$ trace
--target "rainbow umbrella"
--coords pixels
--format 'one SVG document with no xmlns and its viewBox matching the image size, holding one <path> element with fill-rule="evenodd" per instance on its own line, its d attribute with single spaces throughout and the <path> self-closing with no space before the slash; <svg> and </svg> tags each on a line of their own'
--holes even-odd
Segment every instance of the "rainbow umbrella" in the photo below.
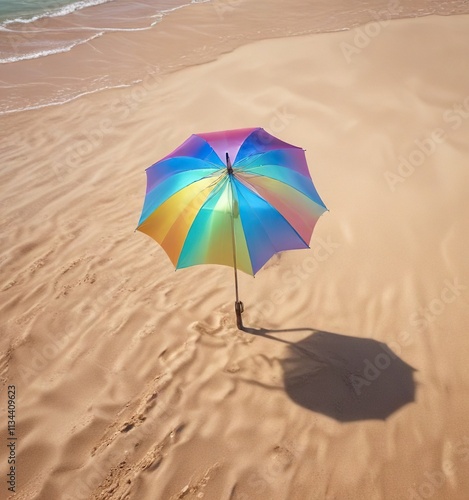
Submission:
<svg viewBox="0 0 469 500">
<path fill-rule="evenodd" d="M 193 135 L 174 151 L 147 169 L 147 184 L 145 200 L 137 229 L 155 239 L 163 248 L 177 269 L 200 264 L 219 264 L 233 267 L 235 278 L 235 308 L 238 328 L 243 329 L 241 314 L 245 308 L 239 299 L 237 269 L 254 276 L 274 254 L 287 250 L 308 248 L 314 227 L 319 217 L 327 210 L 312 182 L 303 149 L 281 141 L 260 128 L 241 129 Z"/>
</svg>

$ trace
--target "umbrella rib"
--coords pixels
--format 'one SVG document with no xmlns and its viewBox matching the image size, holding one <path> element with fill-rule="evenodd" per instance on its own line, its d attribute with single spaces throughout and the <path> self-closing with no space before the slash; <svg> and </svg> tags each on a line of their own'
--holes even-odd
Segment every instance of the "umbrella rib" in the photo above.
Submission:
<svg viewBox="0 0 469 500">
<path fill-rule="evenodd" d="M 287 147 L 275 147 L 274 149 L 275 151 L 279 150 L 294 149 L 303 149 L 301 148 L 285 142 L 283 141 L 279 141 L 282 143 L 286 146 L 289 146 Z M 261 127 L 257 127 L 252 130 L 252 131 L 243 141 L 243 145 L 245 144 L 252 135 L 261 130 L 265 132 L 267 132 Z M 235 163 L 239 162 L 238 161 L 237 156 L 236 154 Z M 266 134 L 272 137 L 271 134 L 268 133 Z M 252 156 L 253 155 L 248 155 L 247 157 Z M 238 153 L 239 155 L 239 150 Z"/>
<path fill-rule="evenodd" d="M 242 167 L 237 166 L 238 163 L 242 163 L 247 159 L 251 159 L 253 160 L 278 151 L 290 151 L 291 149 L 295 149 L 305 151 L 300 148 L 296 146 L 292 146 L 289 148 L 277 148 L 273 150 L 264 151 L 260 153 L 254 153 L 246 156 L 239 160 L 237 160 L 233 166 L 234 169 L 240 170 L 244 170 L 245 168 L 249 168 L 249 164 L 248 166 L 240 166 Z"/>
<path fill-rule="evenodd" d="M 210 192 L 207 197 L 201 205 L 196 215 L 194 220 L 197 218 L 200 212 L 212 198 L 214 196 L 224 187 L 224 181 L 229 179 L 227 179 L 228 173 L 226 176 L 223 172 L 219 177 L 216 183 L 212 183 L 206 188 L 213 186 L 212 190 Z M 192 224 L 185 236 L 181 248 L 176 265 L 176 269 L 178 268 L 179 262 L 184 249 L 187 242 L 187 239 L 192 228 Z"/>
<path fill-rule="evenodd" d="M 253 211 L 254 215 L 263 229 L 270 243 L 271 247 L 275 250 L 274 254 L 278 253 L 278 252 L 270 237 L 268 233 L 264 228 L 262 222 L 255 211 Z M 250 206 L 248 202 L 244 196 L 240 193 L 239 193 L 243 198 L 244 199 L 247 206 Z M 241 224 L 243 224 L 242 218 L 240 213 L 240 216 Z M 252 258 L 251 260 L 251 266 L 252 264 Z M 268 202 L 264 200 L 267 204 Z M 243 227 L 243 232 L 244 230 L 244 225 Z M 248 247 L 248 252 L 249 250 L 249 245 Z M 250 257 L 251 259 L 251 254 Z"/>
<path fill-rule="evenodd" d="M 312 180 L 311 175 L 307 176 L 295 170 L 282 165 L 276 164 L 271 164 L 271 166 L 286 170 L 291 171 L 300 176 L 304 179 L 310 182 L 313 186 L 319 199 L 320 199 L 325 209 L 326 208 L 324 203 L 317 192 L 317 191 Z M 242 167 L 236 167 L 236 171 L 241 174 L 245 173 L 250 174 L 249 170 L 253 170 L 257 168 L 260 168 L 268 166 L 268 164 L 264 164 L 260 165 L 251 166 L 247 165 Z M 253 171 L 251 175 L 255 175 L 263 177 L 267 177 L 275 180 L 293 188 L 300 192 L 297 188 L 281 180 L 277 179 L 273 177 L 268 174 L 257 174 Z M 252 155 L 258 158 L 269 153 L 270 152 L 265 152 L 259 155 Z"/>
<path fill-rule="evenodd" d="M 267 164 L 257 165 L 252 167 L 250 166 L 242 169 L 238 168 L 237 171 L 242 174 L 251 174 L 254 176 L 260 176 L 267 177 L 275 179 L 275 178 L 266 173 L 259 174 L 254 171 L 255 169 L 267 167 L 274 167 L 287 170 L 288 171 L 293 172 L 298 175 L 303 179 L 308 181 L 312 183 L 311 175 L 307 176 L 302 174 L 296 170 L 290 168 L 285 166 L 273 163 L 274 164 Z M 284 182 L 283 180 L 278 182 Z"/>
<path fill-rule="evenodd" d="M 146 193 L 146 197 L 147 196 L 167 181 L 169 181 L 179 175 L 183 175 L 187 173 L 190 169 L 186 170 L 183 170 L 171 175 L 172 176 L 168 176 L 154 185 L 152 189 Z M 215 171 L 211 173 L 206 175 L 201 176 L 201 177 L 190 182 L 184 185 L 182 189 L 187 186 L 191 185 L 193 183 L 207 178 L 214 175 Z M 205 170 L 203 169 L 198 169 L 194 171 Z M 176 191 L 177 192 L 180 190 Z"/>
<path fill-rule="evenodd" d="M 222 172 L 208 187 L 214 186 L 218 184 L 224 176 L 228 175 L 227 174 L 226 172 Z M 207 178 L 208 176 L 204 177 Z"/>
<path fill-rule="evenodd" d="M 302 238 L 292 224 L 285 218 L 281 212 L 259 193 L 257 191 L 256 187 L 254 186 L 248 181 L 244 179 L 237 179 L 242 183 L 248 184 L 250 186 L 245 186 L 253 192 L 260 198 L 271 206 L 281 217 L 285 219 L 285 220 L 302 240 L 310 248 L 308 243 Z M 316 205 L 321 206 L 314 201 L 303 193 L 292 186 L 281 181 L 278 181 L 293 189 L 310 201 Z M 324 207 L 327 212 L 327 208 Z"/>
<path fill-rule="evenodd" d="M 171 198 L 173 196 L 179 192 L 183 189 L 195 183 L 214 176 L 218 170 L 222 170 L 220 167 L 217 171 L 210 173 L 212 174 L 205 175 L 186 184 L 179 189 L 173 193 L 167 199 Z M 188 170 L 183 170 L 179 171 L 176 175 L 183 174 L 192 169 L 186 169 Z M 147 193 L 147 196 L 155 189 L 159 187 L 162 184 L 156 184 L 152 190 Z M 217 178 L 214 182 L 218 182 L 218 179 L 223 175 L 223 171 Z M 169 176 L 168 178 L 164 180 L 170 179 L 170 177 Z M 211 186 L 212 184 L 208 185 Z M 202 170 L 204 169 L 199 169 Z"/>
<path fill-rule="evenodd" d="M 247 206 L 249 206 L 249 205 L 245 197 L 239 191 L 237 188 L 236 183 L 237 180 L 235 175 L 233 175 L 232 190 L 234 192 L 236 192 L 236 196 L 238 197 L 238 205 L 239 203 L 239 197 L 241 196 L 244 200 Z M 250 250 L 249 245 L 246 238 L 246 246 L 248 253 L 252 270 L 253 276 L 255 275 L 253 267 L 252 259 Z M 245 227 L 243 223 L 243 216 L 242 218 L 241 213 L 240 211 L 239 216 L 240 222 L 242 227 L 243 233 L 246 234 L 245 229 Z M 273 248 L 275 248 L 269 236 L 267 235 L 268 238 Z M 260 223 L 260 220 L 254 212 L 254 216 L 259 220 Z"/>
<path fill-rule="evenodd" d="M 186 156 L 175 156 L 173 157 L 165 158 L 161 160 L 146 168 L 145 171 L 147 171 L 157 166 L 162 163 L 172 160 L 183 159 L 185 159 L 193 161 L 194 159 L 199 160 L 213 166 L 214 169 L 219 170 L 223 169 L 224 167 L 225 166 L 219 164 L 215 164 L 214 162 L 201 158 Z M 188 170 L 193 170 L 193 168 L 189 167 L 189 168 L 181 170 L 181 172 L 184 172 Z"/>
<path fill-rule="evenodd" d="M 292 189 L 304 196 L 309 200 L 316 204 L 316 205 L 321 206 L 328 211 L 318 193 L 318 197 L 323 204 L 322 205 L 318 203 L 303 192 L 294 186 L 288 183 L 270 176 L 261 174 L 263 175 L 258 175 L 255 177 L 265 177 L 271 179 L 280 183 L 287 187 Z M 249 182 L 249 180 L 242 176 L 238 178 L 239 180 L 249 185 L 253 190 L 257 188 Z M 256 192 L 256 194 L 268 203 L 269 203 L 263 196 Z M 311 183 L 313 182 L 309 179 Z M 315 187 L 316 193 L 317 191 Z M 314 183 L 313 186 L 314 188 Z"/>
<path fill-rule="evenodd" d="M 307 248 L 310 248 L 309 244 L 305 241 L 297 231 L 283 215 L 277 209 L 261 196 L 253 191 L 254 195 L 258 197 L 270 206 L 285 222 L 294 232 L 301 241 L 305 244 Z M 275 251 L 276 254 L 278 251 L 270 238 L 269 234 L 265 230 L 262 222 L 255 211 L 253 211 L 254 216 L 255 216 L 266 233 L 268 239 Z M 250 206 L 248 202 L 242 193 L 238 192 L 238 195 L 242 196 L 247 206 Z M 240 213 L 241 224 L 242 222 L 242 218 Z M 244 231 L 244 225 L 243 228 Z"/>
<path fill-rule="evenodd" d="M 183 190 L 190 186 L 194 184 L 210 177 L 211 176 L 204 176 L 185 185 L 173 193 L 159 204 L 156 208 L 152 209 L 148 216 L 138 224 L 136 229 L 140 228 L 157 209 L 164 203 Z M 207 186 L 199 191 L 195 198 L 206 189 L 212 187 L 216 187 L 217 183 L 213 182 Z M 214 190 L 213 188 L 207 196 L 207 200 L 205 200 L 204 204 L 208 200 Z"/>
</svg>

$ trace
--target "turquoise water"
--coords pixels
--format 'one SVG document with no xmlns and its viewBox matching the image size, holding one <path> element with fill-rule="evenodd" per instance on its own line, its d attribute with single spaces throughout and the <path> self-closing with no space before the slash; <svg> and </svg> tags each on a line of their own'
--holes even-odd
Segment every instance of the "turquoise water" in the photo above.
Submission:
<svg viewBox="0 0 469 500">
<path fill-rule="evenodd" d="M 58 15 L 83 8 L 89 5 L 94 5 L 106 2 L 108 0 L 20 0 L 0 0 L 0 22 L 16 20 L 20 19 L 26 21 L 47 14 Z"/>
<path fill-rule="evenodd" d="M 152 44 L 152 31 L 156 31 L 160 22 L 179 8 L 206 0 L 0 0 L 0 114 L 64 103 L 83 95 L 117 87 L 127 87 L 139 82 L 148 74 L 157 71 L 157 54 Z M 139 55 L 139 51 L 148 55 L 144 61 Z"/>
</svg>

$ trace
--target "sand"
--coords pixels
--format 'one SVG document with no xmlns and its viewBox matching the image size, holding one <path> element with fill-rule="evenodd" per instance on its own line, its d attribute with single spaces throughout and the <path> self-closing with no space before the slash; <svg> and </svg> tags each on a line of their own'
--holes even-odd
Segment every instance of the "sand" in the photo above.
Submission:
<svg viewBox="0 0 469 500">
<path fill-rule="evenodd" d="M 66 104 L 2 117 L 1 229 L 1 368 L 2 495 L 7 498 L 7 387 L 16 386 L 17 479 L 15 499 L 91 499 L 326 500 L 467 499 L 469 495 L 468 303 L 469 291 L 468 245 L 469 15 L 396 20 L 340 32 L 255 41 L 207 63 L 164 75 L 148 74 L 139 86 L 86 96 Z M 309 251 L 292 251 L 275 256 L 255 278 L 240 275 L 240 292 L 246 308 L 244 320 L 251 332 L 236 331 L 232 269 L 212 265 L 176 271 L 159 245 L 135 231 L 145 191 L 145 168 L 170 152 L 192 133 L 259 125 L 284 140 L 305 147 L 314 182 L 330 211 L 319 220 Z"/>
</svg>

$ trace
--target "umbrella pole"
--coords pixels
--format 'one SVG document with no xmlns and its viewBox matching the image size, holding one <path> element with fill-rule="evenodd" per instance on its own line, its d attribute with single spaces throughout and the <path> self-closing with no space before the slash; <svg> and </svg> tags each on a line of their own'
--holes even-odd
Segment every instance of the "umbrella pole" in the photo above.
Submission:
<svg viewBox="0 0 469 500">
<path fill-rule="evenodd" d="M 238 329 L 243 330 L 242 315 L 243 310 L 244 310 L 243 304 L 240 300 L 239 302 L 238 289 L 238 285 L 237 272 L 236 263 L 234 268 L 235 284 L 235 291 L 236 299 L 235 303 L 236 321 Z"/>
<path fill-rule="evenodd" d="M 239 299 L 238 281 L 237 272 L 236 250 L 235 235 L 234 227 L 233 200 L 233 190 L 232 193 L 232 199 L 231 220 L 232 242 L 233 257 L 233 261 L 235 284 L 235 304 L 236 322 L 238 330 L 243 330 L 242 315 L 243 310 L 244 312 L 244 305 Z M 233 172 L 228 152 L 226 154 L 227 169 L 229 176 L 233 175 Z M 230 181 L 231 183 L 231 176 Z"/>
</svg>

